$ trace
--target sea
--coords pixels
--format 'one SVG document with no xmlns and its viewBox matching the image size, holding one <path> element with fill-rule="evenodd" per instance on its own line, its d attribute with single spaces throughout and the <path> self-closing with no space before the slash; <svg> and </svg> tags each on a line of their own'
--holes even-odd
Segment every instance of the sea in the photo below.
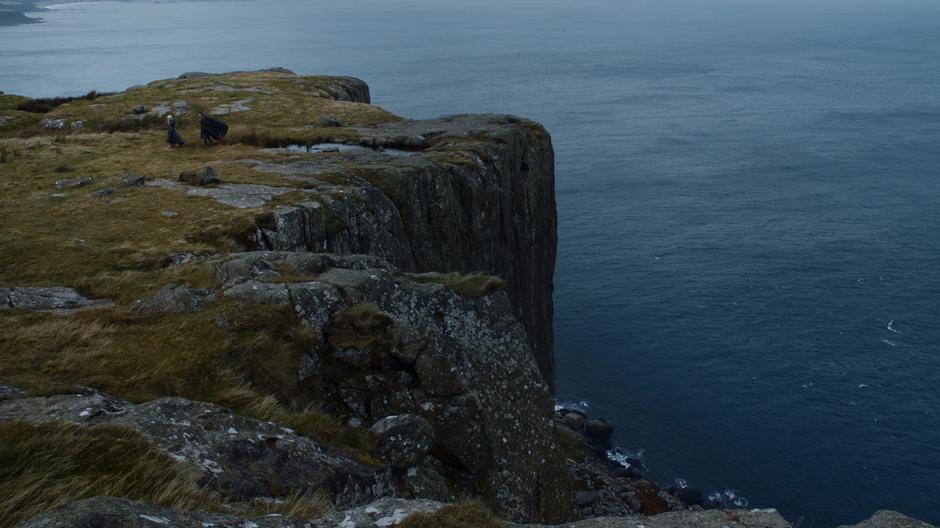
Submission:
<svg viewBox="0 0 940 528">
<path fill-rule="evenodd" d="M 229 71 L 283 66 L 301 73 L 355 75 L 370 83 L 374 102 L 400 115 L 417 118 L 472 112 L 511 113 L 538 120 L 551 132 L 556 152 L 559 247 L 555 288 L 557 395 L 615 423 L 615 442 L 625 454 L 641 456 L 651 476 L 668 485 L 684 485 L 745 500 L 748 507 L 774 507 L 803 528 L 855 523 L 886 507 L 940 524 L 940 1 L 926 0 L 222 0 L 209 2 L 62 4 L 40 14 L 43 24 L 0 28 L 0 90 L 37 97 L 115 90 L 188 71 Z"/>
</svg>

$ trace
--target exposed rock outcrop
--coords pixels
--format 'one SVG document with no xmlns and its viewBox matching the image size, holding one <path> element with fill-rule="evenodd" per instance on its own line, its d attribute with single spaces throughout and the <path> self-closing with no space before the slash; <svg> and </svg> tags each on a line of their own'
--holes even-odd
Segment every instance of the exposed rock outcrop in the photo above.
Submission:
<svg viewBox="0 0 940 528">
<path fill-rule="evenodd" d="M 415 414 L 430 422 L 433 433 L 432 454 L 454 491 L 491 498 L 495 507 L 510 518 L 563 521 L 573 514 L 572 486 L 552 431 L 553 399 L 540 375 L 524 330 L 517 321 L 504 291 L 478 297 L 464 297 L 443 284 L 415 282 L 378 258 L 285 252 L 258 252 L 240 254 L 210 263 L 223 285 L 223 295 L 263 303 L 289 303 L 302 321 L 321 336 L 315 349 L 309 350 L 299 367 L 298 375 L 331 413 L 349 417 L 351 423 L 372 424 L 392 415 Z M 276 279 L 287 263 L 291 268 L 294 282 L 278 283 Z M 408 481 L 411 471 L 398 475 Z"/>
<path fill-rule="evenodd" d="M 306 201 L 279 208 L 259 225 L 254 246 L 264 250 L 333 252 L 382 256 L 403 271 L 486 272 L 505 279 L 513 308 L 531 338 L 540 371 L 550 386 L 553 382 L 552 290 L 556 245 L 553 151 L 548 133 L 538 124 L 509 116 L 481 115 L 452 117 L 423 121 L 399 121 L 368 129 L 357 129 L 363 145 L 386 148 L 421 149 L 421 156 L 360 156 L 355 159 L 361 176 L 345 185 Z M 312 158 L 308 161 L 257 165 L 256 170 L 313 177 L 335 167 L 332 159 Z"/>
<path fill-rule="evenodd" d="M 111 301 L 88 299 L 71 288 L 61 287 L 22 287 L 4 288 L 0 287 L 0 309 L 18 309 L 38 311 L 64 311 L 82 309 L 107 307 L 111 305 Z"/>
<path fill-rule="evenodd" d="M 774 509 L 756 510 L 719 510 L 671 512 L 647 517 L 636 516 L 632 517 L 599 517 L 561 525 L 556 528 L 791 528 L 791 525 Z M 521 525 L 509 523 L 506 528 L 549 528 L 543 525 Z"/>
<path fill-rule="evenodd" d="M 385 495 L 393 490 L 386 471 L 361 464 L 278 425 L 237 415 L 216 405 L 177 398 L 163 398 L 137 405 L 91 390 L 82 393 L 39 397 L 24 397 L 0 401 L 0 421 L 15 420 L 34 422 L 63 421 L 88 426 L 106 423 L 127 426 L 143 434 L 158 448 L 177 460 L 197 469 L 202 474 L 201 483 L 231 500 L 242 501 L 269 496 L 273 489 L 283 494 L 329 491 L 336 505 L 354 505 Z"/>
<path fill-rule="evenodd" d="M 116 497 L 95 497 L 88 499 L 74 502 L 47 512 L 20 525 L 20 528 L 154 528 L 162 527 L 189 528 L 309 528 L 310 522 L 280 516 L 246 517 L 215 513 L 181 511 L 168 508 L 156 507 Z"/>
<path fill-rule="evenodd" d="M 385 528 L 394 526 L 412 514 L 417 513 L 432 513 L 443 507 L 443 503 L 426 500 L 413 500 L 390 498 L 383 498 L 369 504 L 346 510 L 332 513 L 312 523 L 315 528 Z"/>
<path fill-rule="evenodd" d="M 877 512 L 870 518 L 855 525 L 850 526 L 846 525 L 839 528 L 935 528 L 935 526 L 894 511 L 882 510 Z"/>
</svg>

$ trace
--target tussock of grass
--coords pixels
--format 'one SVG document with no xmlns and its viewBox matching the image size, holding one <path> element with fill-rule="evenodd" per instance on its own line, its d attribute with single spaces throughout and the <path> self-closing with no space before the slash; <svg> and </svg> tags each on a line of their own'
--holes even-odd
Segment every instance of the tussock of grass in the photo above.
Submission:
<svg viewBox="0 0 940 528">
<path fill-rule="evenodd" d="M 178 396 L 221 404 L 247 416 L 283 424 L 320 443 L 340 449 L 366 462 L 374 446 L 364 433 L 342 425 L 311 406 L 310 396 L 297 384 L 296 369 L 300 354 L 318 338 L 297 320 L 290 308 L 233 302 L 218 302 L 197 313 L 147 315 L 131 314 L 120 309 L 77 313 L 64 317 L 52 314 L 21 312 L 4 314 L 0 321 L 0 381 L 41 395 L 67 391 L 77 386 L 91 386 L 136 403 L 164 396 Z"/>
<path fill-rule="evenodd" d="M 373 345 L 382 343 L 386 340 L 388 329 L 394 322 L 373 303 L 362 303 L 353 306 L 336 315 L 329 321 L 325 330 L 328 342 L 337 348 L 353 348 L 362 349 Z"/>
<path fill-rule="evenodd" d="M 328 493 L 321 490 L 313 493 L 298 493 L 274 501 L 268 500 L 253 500 L 245 509 L 254 515 L 261 516 L 276 514 L 306 520 L 311 520 L 319 518 L 329 511 L 331 504 Z"/>
<path fill-rule="evenodd" d="M 423 273 L 410 275 L 412 279 L 420 283 L 437 283 L 445 285 L 465 297 L 477 298 L 489 295 L 497 291 L 504 289 L 506 285 L 504 280 L 498 277 L 477 273 L 468 274 L 450 273 Z"/>
<path fill-rule="evenodd" d="M 13 421 L 0 423 L 0 527 L 11 527 L 46 510 L 74 501 L 95 496 L 119 496 L 152 504 L 180 509 L 214 509 L 218 506 L 211 497 L 197 486 L 198 475 L 188 470 L 157 450 L 140 433 L 121 427 L 107 425 L 88 428 L 62 423 L 31 424 Z"/>
<path fill-rule="evenodd" d="M 498 519 L 479 501 L 473 500 L 469 501 L 463 501 L 445 506 L 434 513 L 415 513 L 407 517 L 397 525 L 397 528 L 502 528 L 505 524 Z"/>
<path fill-rule="evenodd" d="M 585 441 L 581 436 L 574 433 L 567 433 L 556 430 L 554 433 L 556 443 L 560 449 L 561 455 L 565 458 L 579 462 L 583 460 L 587 453 L 588 447 Z"/>
</svg>

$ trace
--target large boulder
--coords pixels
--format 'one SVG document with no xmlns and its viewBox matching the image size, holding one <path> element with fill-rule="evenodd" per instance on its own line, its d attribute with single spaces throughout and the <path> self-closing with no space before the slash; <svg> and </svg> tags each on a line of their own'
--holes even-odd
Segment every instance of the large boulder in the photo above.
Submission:
<svg viewBox="0 0 940 528">
<path fill-rule="evenodd" d="M 390 493 L 392 489 L 387 471 L 365 465 L 321 445 L 282 426 L 237 415 L 217 405 L 178 398 L 163 398 L 136 405 L 93 390 L 87 390 L 80 393 L 0 400 L 0 420 L 22 420 L 32 422 L 64 421 L 84 425 L 107 423 L 126 426 L 143 433 L 158 449 L 201 472 L 201 484 L 217 491 L 230 500 L 242 501 L 268 496 L 276 489 L 280 494 L 305 493 L 321 490 L 329 492 L 334 503 L 342 506 L 356 504 Z"/>
<path fill-rule="evenodd" d="M 441 473 L 460 493 L 490 498 L 492 508 L 512 519 L 564 521 L 574 513 L 573 485 L 553 431 L 553 397 L 541 376 L 528 338 L 503 290 L 477 296 L 463 296 L 442 283 L 419 283 L 374 257 L 338 257 L 333 255 L 285 252 L 239 253 L 210 263 L 222 283 L 223 294 L 269 302 L 281 298 L 288 302 L 302 321 L 322 337 L 297 368 L 304 383 L 330 414 L 350 417 L 350 423 L 374 424 L 392 415 L 418 415 L 430 424 L 434 439 L 431 451 Z M 288 263 L 293 270 L 291 281 L 278 284 L 278 272 Z M 298 280 L 296 274 L 310 274 L 309 280 Z M 396 458 L 392 465 L 400 466 L 406 462 Z"/>
<path fill-rule="evenodd" d="M 431 449 L 433 442 L 433 431 L 431 425 L 422 417 L 411 414 L 406 414 L 386 417 L 375 423 L 370 429 L 370 434 L 375 438 L 378 448 L 378 454 L 381 459 L 393 467 L 402 469 L 414 466 L 421 462 Z"/>
</svg>

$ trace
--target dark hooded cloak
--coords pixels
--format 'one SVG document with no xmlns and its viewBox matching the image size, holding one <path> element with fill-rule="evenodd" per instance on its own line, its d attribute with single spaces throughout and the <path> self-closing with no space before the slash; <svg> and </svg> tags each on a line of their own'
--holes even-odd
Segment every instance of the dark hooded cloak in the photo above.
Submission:
<svg viewBox="0 0 940 528">
<path fill-rule="evenodd" d="M 201 139 L 206 142 L 211 141 L 218 141 L 225 137 L 228 130 L 228 125 L 220 121 L 210 118 L 207 115 L 200 118 L 201 133 Z"/>
<path fill-rule="evenodd" d="M 175 127 L 175 120 L 167 120 L 167 143 L 173 146 L 177 145 L 181 146 L 185 143 L 181 136 L 178 132 Z"/>
</svg>

